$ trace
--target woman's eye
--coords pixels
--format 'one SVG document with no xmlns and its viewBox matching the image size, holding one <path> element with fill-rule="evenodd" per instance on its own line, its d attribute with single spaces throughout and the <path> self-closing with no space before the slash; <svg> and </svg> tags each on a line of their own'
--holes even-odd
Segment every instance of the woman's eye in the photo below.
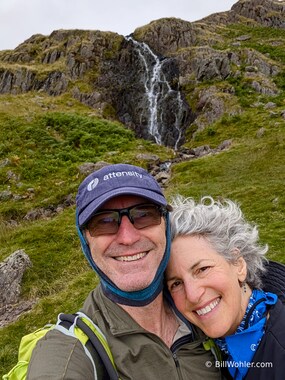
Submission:
<svg viewBox="0 0 285 380">
<path fill-rule="evenodd" d="M 169 289 L 170 291 L 174 291 L 178 289 L 182 284 L 182 281 L 176 281 L 174 282 L 169 285 Z"/>
<path fill-rule="evenodd" d="M 197 268 L 196 274 L 198 274 L 206 272 L 210 267 L 211 266 L 202 266 L 204 267 Z"/>
</svg>

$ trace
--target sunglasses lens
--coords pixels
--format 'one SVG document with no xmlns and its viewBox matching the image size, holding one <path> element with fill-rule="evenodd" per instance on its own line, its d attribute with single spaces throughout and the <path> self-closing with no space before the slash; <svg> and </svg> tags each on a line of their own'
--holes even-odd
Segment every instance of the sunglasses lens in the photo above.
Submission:
<svg viewBox="0 0 285 380">
<path fill-rule="evenodd" d="M 161 216 L 162 216 L 160 208 L 154 205 L 142 205 L 132 208 L 129 212 L 135 228 L 140 229 L 150 226 L 155 225 L 159 225 L 161 222 Z"/>
<path fill-rule="evenodd" d="M 119 226 L 118 222 L 119 216 L 118 212 L 115 212 L 109 211 L 107 212 L 101 212 L 94 215 L 94 216 L 89 223 L 88 222 L 87 228 L 91 236 L 97 236 L 107 234 L 113 234 L 117 232 Z"/>
<path fill-rule="evenodd" d="M 109 234 L 114 234 L 118 232 L 119 227 L 121 220 L 122 216 L 127 216 L 136 229 L 141 229 L 150 226 L 155 225 L 159 225 L 161 222 L 161 218 L 163 214 L 162 208 L 158 206 L 151 204 L 132 206 L 126 209 L 102 211 L 95 214 L 87 226 L 88 231 L 92 237 Z"/>
</svg>

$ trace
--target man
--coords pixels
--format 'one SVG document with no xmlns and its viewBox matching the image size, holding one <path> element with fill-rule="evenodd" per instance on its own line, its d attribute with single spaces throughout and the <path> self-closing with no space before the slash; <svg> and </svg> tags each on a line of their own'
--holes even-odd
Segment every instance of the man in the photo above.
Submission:
<svg viewBox="0 0 285 380">
<path fill-rule="evenodd" d="M 215 365 L 215 357 L 203 348 L 205 337 L 196 333 L 189 324 L 177 316 L 162 294 L 163 278 L 170 252 L 168 213 L 170 209 L 160 187 L 153 177 L 140 167 L 124 164 L 106 166 L 88 176 L 80 185 L 77 196 L 77 227 L 83 251 L 87 259 L 100 278 L 100 285 L 90 293 L 85 302 L 82 311 L 97 324 L 106 337 L 114 358 L 120 379 L 144 380 L 163 379 L 220 379 L 221 375 Z M 95 370 L 79 341 L 52 330 L 34 350 L 28 373 L 28 380 L 43 379 L 104 379 L 104 370 L 98 361 Z"/>
</svg>

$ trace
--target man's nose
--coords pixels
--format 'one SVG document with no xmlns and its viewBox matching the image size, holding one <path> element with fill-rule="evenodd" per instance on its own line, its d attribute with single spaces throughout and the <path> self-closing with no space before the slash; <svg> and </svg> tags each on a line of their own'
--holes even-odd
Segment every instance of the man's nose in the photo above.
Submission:
<svg viewBox="0 0 285 380">
<path fill-rule="evenodd" d="M 116 235 L 116 239 L 118 243 L 128 245 L 130 245 L 134 243 L 139 240 L 140 236 L 140 234 L 139 230 L 134 227 L 127 215 L 123 215 L 121 219 L 121 223 L 120 223 L 118 231 Z"/>
</svg>

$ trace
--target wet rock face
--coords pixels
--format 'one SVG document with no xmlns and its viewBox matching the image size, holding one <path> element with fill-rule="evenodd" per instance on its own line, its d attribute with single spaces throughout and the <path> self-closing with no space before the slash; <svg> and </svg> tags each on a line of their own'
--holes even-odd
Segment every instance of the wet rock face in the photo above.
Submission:
<svg viewBox="0 0 285 380">
<path fill-rule="evenodd" d="M 141 43 L 130 38 L 126 39 L 122 47 L 119 59 L 112 66 L 104 67 L 100 85 L 105 88 L 112 87 L 111 100 L 119 118 L 126 126 L 134 130 L 138 137 L 151 140 L 157 143 L 175 148 L 179 147 L 183 142 L 184 133 L 186 128 L 194 118 L 190 108 L 179 91 L 178 84 L 179 72 L 175 59 L 163 57 L 155 54 L 145 43 Z M 113 74 L 107 75 L 107 70 Z"/>
</svg>

